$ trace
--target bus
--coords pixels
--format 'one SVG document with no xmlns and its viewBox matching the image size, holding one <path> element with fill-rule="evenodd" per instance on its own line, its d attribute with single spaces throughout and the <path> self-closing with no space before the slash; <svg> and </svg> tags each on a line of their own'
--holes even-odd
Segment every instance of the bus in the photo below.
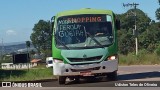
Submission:
<svg viewBox="0 0 160 90">
<path fill-rule="evenodd" d="M 87 77 L 95 77 L 103 75 L 104 76 L 111 80 L 116 80 L 117 78 L 118 62 L 118 53 L 117 30 L 121 29 L 120 28 L 120 22 L 116 17 L 112 10 L 101 10 L 97 9 L 85 8 L 86 9 L 73 10 L 61 12 L 51 18 L 51 28 L 53 31 L 52 46 L 53 68 L 53 74 L 57 76 L 58 76 L 58 80 L 59 84 L 65 84 L 66 82 L 66 78 L 68 78 L 72 80 L 79 81 L 80 78 Z"/>
</svg>

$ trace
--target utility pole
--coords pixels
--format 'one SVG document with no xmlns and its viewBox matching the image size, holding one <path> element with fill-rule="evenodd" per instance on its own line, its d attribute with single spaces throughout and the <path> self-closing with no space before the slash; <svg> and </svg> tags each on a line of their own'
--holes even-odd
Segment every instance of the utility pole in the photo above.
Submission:
<svg viewBox="0 0 160 90">
<path fill-rule="evenodd" d="M 2 42 L 1 45 L 1 49 L 0 56 L 0 60 L 2 60 L 2 51 L 3 53 L 2 49 L 3 45 L 2 47 Z"/>
<path fill-rule="evenodd" d="M 136 48 L 136 55 L 138 55 L 138 35 L 136 23 L 136 19 L 137 15 L 136 12 L 137 6 L 140 4 L 135 3 L 129 4 L 131 3 L 125 4 L 123 2 L 123 6 L 126 7 L 130 7 L 128 6 L 133 7 L 134 7 L 134 14 L 133 12 L 134 16 L 134 21 L 135 21 L 134 25 L 135 23 L 134 27 L 134 31 L 133 31 L 135 36 L 135 40 Z"/>
<path fill-rule="evenodd" d="M 1 48 L 1 60 L 3 60 L 4 48 L 3 39 L 2 37 Z"/>
<path fill-rule="evenodd" d="M 30 49 L 30 41 L 26 41 L 27 52 L 27 56 L 28 68 L 28 72 L 29 70 L 30 58 L 29 47 Z"/>
</svg>

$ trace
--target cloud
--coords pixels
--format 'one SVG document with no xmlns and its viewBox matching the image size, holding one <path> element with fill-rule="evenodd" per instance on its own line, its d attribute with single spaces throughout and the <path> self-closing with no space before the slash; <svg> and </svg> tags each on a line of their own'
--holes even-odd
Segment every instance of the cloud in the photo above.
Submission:
<svg viewBox="0 0 160 90">
<path fill-rule="evenodd" d="M 8 35 L 17 35 L 16 31 L 12 30 L 7 30 L 6 33 Z"/>
</svg>

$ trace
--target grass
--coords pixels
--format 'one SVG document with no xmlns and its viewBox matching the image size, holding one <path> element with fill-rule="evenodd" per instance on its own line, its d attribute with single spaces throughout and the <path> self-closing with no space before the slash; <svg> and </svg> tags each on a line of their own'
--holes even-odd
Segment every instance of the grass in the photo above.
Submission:
<svg viewBox="0 0 160 90">
<path fill-rule="evenodd" d="M 160 65 L 160 57 L 154 53 L 140 53 L 136 56 L 135 54 L 131 53 L 127 55 L 121 55 L 120 53 L 119 58 L 119 65 L 156 65 L 156 64 Z"/>
<path fill-rule="evenodd" d="M 26 70 L 2 70 L 1 68 L 0 73 L 0 81 L 28 81 L 35 80 L 48 79 L 52 79 L 56 77 L 53 76 L 52 69 L 53 68 L 36 68 L 32 69 L 28 70 L 30 71 Z"/>
</svg>

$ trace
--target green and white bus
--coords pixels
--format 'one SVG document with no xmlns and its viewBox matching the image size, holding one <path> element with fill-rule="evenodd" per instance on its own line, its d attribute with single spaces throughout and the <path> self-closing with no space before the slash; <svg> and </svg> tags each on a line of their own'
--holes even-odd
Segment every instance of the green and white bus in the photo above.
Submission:
<svg viewBox="0 0 160 90">
<path fill-rule="evenodd" d="M 53 35 L 52 46 L 53 68 L 53 74 L 58 76 L 59 78 L 58 77 L 59 84 L 65 84 L 67 78 L 73 79 L 79 81 L 79 78 L 93 76 L 91 77 L 95 77 L 101 75 L 105 75 L 111 80 L 115 80 L 117 76 L 118 64 L 118 53 L 117 55 L 118 50 L 117 35 L 117 30 L 120 29 L 120 24 L 119 20 L 116 19 L 115 15 L 112 11 L 108 10 L 101 10 L 86 8 L 87 9 L 74 10 L 61 12 L 52 18 L 52 23 Z"/>
</svg>

